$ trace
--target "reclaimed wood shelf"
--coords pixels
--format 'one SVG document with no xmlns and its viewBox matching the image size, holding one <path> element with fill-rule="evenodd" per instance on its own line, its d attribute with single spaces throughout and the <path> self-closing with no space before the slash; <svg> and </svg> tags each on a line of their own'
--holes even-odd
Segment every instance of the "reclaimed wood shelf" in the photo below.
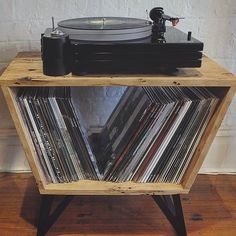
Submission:
<svg viewBox="0 0 236 236">
<path fill-rule="evenodd" d="M 42 70 L 42 62 L 39 53 L 20 53 L 8 66 L 0 78 L 0 84 L 21 141 L 29 163 L 41 194 L 70 195 L 140 195 L 144 194 L 151 195 L 164 195 L 188 193 L 194 181 L 206 155 L 236 91 L 236 80 L 235 76 L 215 63 L 215 62 L 206 57 L 203 58 L 203 67 L 195 69 L 181 69 L 173 75 L 97 75 L 75 76 L 71 75 L 56 77 L 51 77 L 43 75 Z M 15 100 L 17 89 L 20 87 L 33 87 L 50 86 L 189 86 L 210 87 L 212 91 L 220 97 L 220 102 L 204 133 L 185 174 L 181 184 L 160 183 L 136 183 L 132 182 L 118 183 L 99 181 L 82 180 L 77 182 L 58 184 L 47 183 L 39 166 L 35 150 L 29 133 L 23 121 L 22 117 Z"/>
</svg>

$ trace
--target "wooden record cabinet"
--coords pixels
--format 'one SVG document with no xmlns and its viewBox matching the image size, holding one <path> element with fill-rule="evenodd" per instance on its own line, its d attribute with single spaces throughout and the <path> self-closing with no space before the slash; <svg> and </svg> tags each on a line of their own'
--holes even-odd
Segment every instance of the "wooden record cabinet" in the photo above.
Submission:
<svg viewBox="0 0 236 236">
<path fill-rule="evenodd" d="M 236 89 L 236 77 L 207 57 L 203 57 L 203 64 L 201 68 L 195 69 L 181 69 L 174 76 L 163 75 L 108 75 L 76 76 L 70 75 L 58 77 L 49 77 L 42 74 L 42 62 L 38 53 L 20 53 L 9 65 L 0 78 L 0 82 L 2 90 L 29 163 L 38 186 L 39 191 L 42 196 L 42 203 L 38 231 L 38 235 L 45 235 L 74 195 L 148 195 L 152 196 L 175 229 L 178 235 L 187 235 L 184 222 L 179 194 L 187 194 L 190 190 L 207 153 L 213 141 L 235 93 Z M 76 182 L 59 184 L 47 183 L 37 162 L 37 158 L 31 138 L 18 107 L 15 97 L 18 87 L 40 87 L 43 86 L 187 86 L 208 87 L 221 98 L 216 110 L 208 125 L 194 154 L 181 184 L 155 183 L 136 183 L 132 182 L 118 183 L 99 181 L 84 180 Z M 65 196 L 64 200 L 52 214 L 49 214 L 54 195 L 61 195 Z"/>
</svg>

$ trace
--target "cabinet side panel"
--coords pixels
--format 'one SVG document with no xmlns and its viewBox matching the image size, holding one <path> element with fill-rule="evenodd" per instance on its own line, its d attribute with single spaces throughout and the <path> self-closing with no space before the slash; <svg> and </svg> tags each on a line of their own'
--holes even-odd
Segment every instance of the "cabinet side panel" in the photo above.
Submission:
<svg viewBox="0 0 236 236">
<path fill-rule="evenodd" d="M 210 147 L 224 118 L 227 111 L 231 102 L 236 91 L 236 87 L 233 87 L 229 88 L 222 88 L 225 92 L 219 94 L 220 100 L 220 101 L 217 108 L 212 117 L 205 131 L 197 148 L 185 174 L 183 178 L 182 185 L 185 189 L 190 189 L 195 180 Z M 224 93 L 225 95 L 222 94 Z"/>
<path fill-rule="evenodd" d="M 40 167 L 35 149 L 31 138 L 27 128 L 22 118 L 22 115 L 19 109 L 15 99 L 16 95 L 15 91 L 8 87 L 3 86 L 2 89 L 3 93 L 9 109 L 11 115 L 21 142 L 27 158 L 32 171 L 38 185 L 39 189 L 45 189 L 42 187 L 46 184 L 46 180 L 42 171 Z"/>
</svg>

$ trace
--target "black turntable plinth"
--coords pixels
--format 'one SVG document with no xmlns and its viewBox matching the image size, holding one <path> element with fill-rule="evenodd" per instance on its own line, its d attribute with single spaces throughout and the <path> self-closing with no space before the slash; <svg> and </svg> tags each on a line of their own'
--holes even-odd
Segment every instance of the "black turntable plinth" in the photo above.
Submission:
<svg viewBox="0 0 236 236">
<path fill-rule="evenodd" d="M 150 18 L 154 21 L 133 18 L 111 17 L 93 17 L 73 19 L 62 21 L 58 23 L 58 28 L 47 29 L 42 36 L 42 56 L 44 69 L 44 73 L 48 75 L 62 75 L 71 72 L 76 75 L 93 74 L 101 73 L 106 74 L 147 73 L 170 72 L 174 71 L 178 68 L 191 67 L 200 67 L 202 57 L 203 43 L 191 36 L 191 31 L 187 34 L 173 27 L 174 26 L 179 22 L 179 18 L 175 18 L 165 15 L 162 8 L 154 8 L 150 13 Z M 165 27 L 166 20 L 172 22 L 172 27 Z"/>
<path fill-rule="evenodd" d="M 186 34 L 175 28 L 168 26 L 163 40 L 153 40 L 152 36 L 139 40 L 116 42 L 100 42 L 92 41 L 88 42 L 78 41 L 72 41 L 72 50 L 73 58 L 72 73 L 76 74 L 91 73 L 155 73 L 161 71 L 171 71 L 176 68 L 191 67 L 200 67 L 201 65 L 202 52 L 203 48 L 203 43 L 193 38 L 189 42 Z"/>
</svg>

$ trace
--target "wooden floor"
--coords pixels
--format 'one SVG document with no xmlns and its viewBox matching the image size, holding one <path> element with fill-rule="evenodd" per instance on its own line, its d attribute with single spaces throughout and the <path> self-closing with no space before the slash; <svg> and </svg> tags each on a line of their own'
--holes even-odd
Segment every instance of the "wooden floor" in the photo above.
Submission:
<svg viewBox="0 0 236 236">
<path fill-rule="evenodd" d="M 159 209 L 155 204 L 151 197 L 145 196 L 124 196 L 120 197 L 116 196 L 110 197 L 84 196 L 75 198 L 47 235 L 82 235 L 86 236 L 131 235 L 174 236 L 175 234 L 173 230 Z M 189 236 L 236 236 L 236 176 L 219 176 L 199 175 L 190 194 L 182 196 L 182 200 L 188 234 Z M 40 198 L 33 178 L 31 174 L 2 174 L 0 176 L 0 236 L 10 236 L 14 235 L 18 236 L 27 236 L 36 235 L 36 224 L 39 211 Z"/>
</svg>

